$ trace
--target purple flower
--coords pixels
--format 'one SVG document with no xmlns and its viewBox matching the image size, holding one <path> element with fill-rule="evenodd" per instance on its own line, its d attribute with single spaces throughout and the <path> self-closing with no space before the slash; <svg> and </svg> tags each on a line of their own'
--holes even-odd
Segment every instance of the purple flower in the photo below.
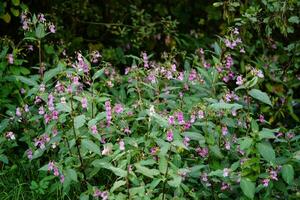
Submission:
<svg viewBox="0 0 300 200">
<path fill-rule="evenodd" d="M 184 117 L 182 112 L 178 112 L 177 114 L 177 118 L 178 122 L 180 125 L 185 124 Z"/>
<path fill-rule="evenodd" d="M 172 116 L 169 116 L 168 121 L 169 125 L 171 125 L 175 124 L 174 116 L 170 115 Z"/>
<path fill-rule="evenodd" d="M 98 51 L 93 51 L 91 55 L 92 59 L 91 57 L 91 62 L 93 63 L 97 63 L 99 58 L 101 58 L 102 57 Z"/>
<path fill-rule="evenodd" d="M 58 120 L 59 112 L 55 110 L 53 110 L 52 113 L 52 119 L 54 120 Z"/>
<path fill-rule="evenodd" d="M 15 134 L 12 132 L 10 131 L 6 133 L 5 137 L 9 140 L 15 140 L 16 138 L 15 139 Z"/>
<path fill-rule="evenodd" d="M 39 13 L 37 17 L 38 17 L 38 21 L 42 23 L 45 23 L 46 20 L 44 14 L 40 13 Z"/>
<path fill-rule="evenodd" d="M 86 104 L 88 104 L 87 99 L 88 98 L 83 97 L 81 101 L 82 108 L 86 109 L 88 105 Z"/>
<path fill-rule="evenodd" d="M 207 157 L 208 153 L 208 148 L 206 147 L 202 148 L 198 147 L 197 149 L 196 147 L 196 151 L 198 154 L 199 155 L 203 158 Z"/>
<path fill-rule="evenodd" d="M 45 113 L 44 107 L 42 105 L 39 109 L 39 112 L 37 112 L 41 115 L 44 115 Z"/>
<path fill-rule="evenodd" d="M 52 23 L 49 24 L 49 29 L 51 33 L 55 33 L 56 32 L 56 28 L 54 24 Z"/>
<path fill-rule="evenodd" d="M 8 54 L 7 56 L 8 62 L 9 64 L 13 64 L 14 62 L 13 54 Z"/>
<path fill-rule="evenodd" d="M 265 121 L 264 117 L 261 113 L 259 116 L 259 122 L 262 123 Z"/>
<path fill-rule="evenodd" d="M 169 130 L 167 133 L 167 141 L 172 142 L 173 140 L 173 134 L 172 130 Z"/>
<path fill-rule="evenodd" d="M 22 115 L 21 110 L 18 106 L 16 109 L 16 116 L 21 117 Z"/>
<path fill-rule="evenodd" d="M 223 171 L 223 177 L 228 177 L 230 172 L 230 169 L 226 168 L 224 168 Z"/>
<path fill-rule="evenodd" d="M 100 197 L 102 193 L 99 189 L 95 189 L 93 196 L 96 197 Z"/>
<path fill-rule="evenodd" d="M 228 130 L 227 126 L 223 126 L 222 129 L 222 135 L 224 135 L 224 136 L 228 134 Z"/>
<path fill-rule="evenodd" d="M 204 112 L 201 110 L 199 110 L 198 113 L 198 117 L 199 119 L 203 119 L 204 117 Z"/>
<path fill-rule="evenodd" d="M 124 140 L 120 140 L 119 143 L 119 149 L 122 151 L 126 150 L 125 149 L 125 144 Z"/>
<path fill-rule="evenodd" d="M 96 125 L 92 125 L 94 126 L 91 126 L 91 130 L 93 134 L 98 134 L 97 126 Z"/>
<path fill-rule="evenodd" d="M 278 172 L 274 170 L 272 170 L 268 173 L 270 174 L 270 178 L 273 180 L 278 180 L 277 175 Z"/>
<path fill-rule="evenodd" d="M 65 178 L 63 174 L 61 174 L 60 177 L 60 182 L 63 183 L 65 179 Z"/>
<path fill-rule="evenodd" d="M 186 136 L 185 136 L 183 140 L 183 144 L 187 147 L 189 146 L 190 138 Z"/>
<path fill-rule="evenodd" d="M 106 117 L 107 122 L 107 126 L 108 128 L 111 124 L 112 117 L 111 106 L 110 101 L 106 101 L 105 103 Z"/>
<path fill-rule="evenodd" d="M 223 191 L 229 189 L 230 187 L 230 185 L 228 183 L 222 182 L 221 190 Z"/>
<path fill-rule="evenodd" d="M 29 149 L 26 151 L 27 157 L 30 161 L 31 160 L 33 155 L 33 153 L 31 149 Z"/>
<path fill-rule="evenodd" d="M 242 76 L 240 75 L 239 75 L 236 80 L 236 84 L 238 85 L 242 85 L 244 82 L 244 80 Z"/>
<path fill-rule="evenodd" d="M 116 104 L 114 108 L 115 113 L 119 114 L 123 112 L 123 109 L 122 104 Z"/>
<path fill-rule="evenodd" d="M 267 179 L 263 179 L 262 182 L 264 187 L 268 187 L 270 180 L 271 179 L 265 178 Z"/>
</svg>

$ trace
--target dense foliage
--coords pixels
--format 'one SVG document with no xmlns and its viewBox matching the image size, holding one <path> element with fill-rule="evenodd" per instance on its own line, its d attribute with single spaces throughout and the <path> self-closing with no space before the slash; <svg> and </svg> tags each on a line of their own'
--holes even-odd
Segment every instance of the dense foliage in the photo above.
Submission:
<svg viewBox="0 0 300 200">
<path fill-rule="evenodd" d="M 40 4 L 7 0 L 0 3 L 0 25 L 11 29 L 1 30 L 0 49 L 0 82 L 2 86 L 0 92 L 0 199 L 205 199 L 300 199 L 300 193 L 299 99 L 300 71 L 299 13 L 300 2 L 296 0 L 281 1 L 277 0 L 249 1 L 242 2 L 232 0 L 216 2 L 204 1 L 131 1 L 130 5 L 126 2 L 112 1 L 99 3 L 95 1 L 44 1 Z"/>
</svg>

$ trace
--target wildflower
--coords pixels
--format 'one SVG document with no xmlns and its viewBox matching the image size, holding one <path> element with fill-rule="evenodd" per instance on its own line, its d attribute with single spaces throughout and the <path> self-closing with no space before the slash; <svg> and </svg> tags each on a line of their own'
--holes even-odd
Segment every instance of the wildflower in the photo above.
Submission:
<svg viewBox="0 0 300 200">
<path fill-rule="evenodd" d="M 183 142 L 183 143 L 187 148 L 189 146 L 190 138 L 186 136 L 185 135 Z"/>
<path fill-rule="evenodd" d="M 150 154 L 153 155 L 157 154 L 157 153 L 159 150 L 159 148 L 157 147 L 152 147 L 150 150 Z"/>
<path fill-rule="evenodd" d="M 65 89 L 64 85 L 60 83 L 60 82 L 59 80 L 55 86 L 56 91 L 60 93 L 64 92 L 65 90 Z"/>
<path fill-rule="evenodd" d="M 199 110 L 198 113 L 198 117 L 199 119 L 203 119 L 204 117 L 204 112 L 201 110 Z"/>
<path fill-rule="evenodd" d="M 178 78 L 177 77 L 178 80 L 183 81 L 184 77 L 184 73 L 182 72 L 180 72 Z"/>
<path fill-rule="evenodd" d="M 228 130 L 227 126 L 223 126 L 222 129 L 222 135 L 224 135 L 224 136 L 228 134 Z"/>
<path fill-rule="evenodd" d="M 175 124 L 174 116 L 170 115 L 172 116 L 169 116 L 168 121 L 169 125 L 171 125 Z"/>
<path fill-rule="evenodd" d="M 21 88 L 20 91 L 21 94 L 25 94 L 26 92 L 27 91 L 23 88 Z"/>
<path fill-rule="evenodd" d="M 25 112 L 29 112 L 29 106 L 26 104 L 25 103 L 24 110 Z"/>
<path fill-rule="evenodd" d="M 116 104 L 114 108 L 115 113 L 119 114 L 123 112 L 123 109 L 122 104 Z"/>
<path fill-rule="evenodd" d="M 21 117 L 22 113 L 21 114 L 21 110 L 18 106 L 16 109 L 16 116 Z"/>
<path fill-rule="evenodd" d="M 96 197 L 100 197 L 102 193 L 99 189 L 95 189 L 93 196 Z"/>
<path fill-rule="evenodd" d="M 180 125 L 185 124 L 184 117 L 182 112 L 178 112 L 177 114 L 177 118 L 178 122 Z"/>
<path fill-rule="evenodd" d="M 58 120 L 58 118 L 59 112 L 55 110 L 53 110 L 52 113 L 52 119 L 54 120 Z"/>
<path fill-rule="evenodd" d="M 54 138 L 58 133 L 58 131 L 55 127 L 52 131 L 52 134 Z"/>
<path fill-rule="evenodd" d="M 45 23 L 46 20 L 44 14 L 40 13 L 39 13 L 37 17 L 38 17 L 38 21 L 42 23 Z"/>
<path fill-rule="evenodd" d="M 242 85 L 244 81 L 242 76 L 240 75 L 239 75 L 236 80 L 236 84 L 238 85 Z"/>
<path fill-rule="evenodd" d="M 56 32 L 56 28 L 54 24 L 52 23 L 50 23 L 48 29 L 49 27 L 49 29 L 51 33 L 55 33 Z"/>
<path fill-rule="evenodd" d="M 39 109 L 39 112 L 37 112 L 41 115 L 44 115 L 45 113 L 44 107 L 42 105 Z"/>
<path fill-rule="evenodd" d="M 55 109 L 54 106 L 54 96 L 50 93 L 48 97 L 48 104 L 47 102 L 48 106 L 48 108 L 51 112 L 52 111 Z"/>
<path fill-rule="evenodd" d="M 270 170 L 269 174 L 270 172 L 270 178 L 273 180 L 278 180 L 277 175 L 278 172 L 275 170 Z"/>
<path fill-rule="evenodd" d="M 259 122 L 263 123 L 265 120 L 263 115 L 261 113 L 259 116 Z"/>
<path fill-rule="evenodd" d="M 125 149 L 125 144 L 124 140 L 120 140 L 119 143 L 119 149 L 122 151 L 126 150 Z"/>
<path fill-rule="evenodd" d="M 201 174 L 201 179 L 203 182 L 207 182 L 208 180 L 208 174 L 205 172 Z"/>
<path fill-rule="evenodd" d="M 149 109 L 149 115 L 150 117 L 154 116 L 155 112 L 154 105 L 151 105 Z"/>
<path fill-rule="evenodd" d="M 230 172 L 230 169 L 226 168 L 224 168 L 223 171 L 223 177 L 228 177 Z"/>
<path fill-rule="evenodd" d="M 107 127 L 109 127 L 111 123 L 112 118 L 111 107 L 110 101 L 106 101 L 105 103 L 106 117 L 107 123 Z"/>
<path fill-rule="evenodd" d="M 60 182 L 63 183 L 65 179 L 65 178 L 63 174 L 61 174 L 60 177 Z"/>
<path fill-rule="evenodd" d="M 44 114 L 44 119 L 46 124 L 47 124 L 51 121 L 52 117 L 52 116 L 48 114 Z"/>
<path fill-rule="evenodd" d="M 93 134 L 98 134 L 97 126 L 96 125 L 92 125 L 94 126 L 91 126 L 91 130 Z"/>
<path fill-rule="evenodd" d="M 265 178 L 267 179 L 263 179 L 262 182 L 264 187 L 268 187 L 270 180 L 271 179 Z"/>
<path fill-rule="evenodd" d="M 6 133 L 5 137 L 9 140 L 15 140 L 16 138 L 15 139 L 15 134 L 11 131 L 10 131 Z"/>
<path fill-rule="evenodd" d="M 26 151 L 27 157 L 30 161 L 31 160 L 33 155 L 33 153 L 31 149 L 29 149 Z"/>
<path fill-rule="evenodd" d="M 186 122 L 184 125 L 184 130 L 186 130 L 190 128 L 191 126 L 191 122 Z"/>
<path fill-rule="evenodd" d="M 61 104 L 66 104 L 66 98 L 65 97 L 61 97 L 60 100 Z"/>
<path fill-rule="evenodd" d="M 169 130 L 167 133 L 167 141 L 172 142 L 173 140 L 173 134 L 172 130 Z"/>
<path fill-rule="evenodd" d="M 206 147 L 202 148 L 198 147 L 197 149 L 196 147 L 196 151 L 198 154 L 199 155 L 203 158 L 207 157 L 208 153 L 208 148 Z"/>
<path fill-rule="evenodd" d="M 8 54 L 7 56 L 8 62 L 9 64 L 13 64 L 14 62 L 13 54 Z"/>
<path fill-rule="evenodd" d="M 221 190 L 223 191 L 229 189 L 230 187 L 230 185 L 228 183 L 222 182 Z"/>
<path fill-rule="evenodd" d="M 112 149 L 111 145 L 105 145 L 103 151 L 102 150 L 102 155 L 110 155 L 112 153 Z"/>
<path fill-rule="evenodd" d="M 131 132 L 131 131 L 127 126 L 124 130 L 124 131 L 126 134 L 130 134 Z"/>
<path fill-rule="evenodd" d="M 149 64 L 148 57 L 146 52 L 142 52 L 143 61 L 144 65 L 144 69 L 145 67 L 146 69 L 149 68 Z"/>
<path fill-rule="evenodd" d="M 225 148 L 226 150 L 230 150 L 231 146 L 230 142 L 226 141 L 225 144 Z"/>
<path fill-rule="evenodd" d="M 83 97 L 81 101 L 82 108 L 86 109 L 88 105 L 87 104 L 87 98 Z"/>
</svg>

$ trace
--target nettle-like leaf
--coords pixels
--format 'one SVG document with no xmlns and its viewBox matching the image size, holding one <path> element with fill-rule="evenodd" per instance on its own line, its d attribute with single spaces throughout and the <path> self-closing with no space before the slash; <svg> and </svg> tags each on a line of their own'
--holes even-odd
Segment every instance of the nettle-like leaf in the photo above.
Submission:
<svg viewBox="0 0 300 200">
<path fill-rule="evenodd" d="M 264 159 L 269 162 L 275 163 L 275 152 L 271 144 L 267 142 L 262 142 L 257 144 L 257 148 L 259 152 Z"/>
<path fill-rule="evenodd" d="M 268 95 L 267 94 L 267 93 L 261 91 L 261 90 L 256 89 L 252 89 L 249 91 L 249 95 L 258 100 L 262 102 L 271 106 L 272 106 L 272 103 Z"/>
<path fill-rule="evenodd" d="M 245 196 L 246 196 L 251 199 L 254 199 L 255 191 L 255 183 L 254 183 L 247 178 L 242 178 L 240 182 L 240 186 Z"/>
<path fill-rule="evenodd" d="M 294 184 L 293 183 L 294 177 L 294 170 L 293 166 L 289 164 L 286 164 L 282 166 L 282 171 L 281 171 L 283 179 L 284 179 L 284 181 L 290 185 Z"/>
<path fill-rule="evenodd" d="M 76 116 L 74 119 L 74 125 L 75 129 L 79 129 L 80 128 L 85 124 L 86 120 L 85 115 L 78 115 L 80 116 Z"/>
</svg>

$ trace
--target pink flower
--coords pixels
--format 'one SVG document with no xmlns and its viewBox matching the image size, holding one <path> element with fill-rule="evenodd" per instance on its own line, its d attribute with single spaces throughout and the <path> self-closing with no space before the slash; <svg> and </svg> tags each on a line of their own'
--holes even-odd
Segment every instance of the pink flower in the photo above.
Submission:
<svg viewBox="0 0 300 200">
<path fill-rule="evenodd" d="M 87 103 L 87 98 L 83 97 L 81 101 L 82 108 L 86 109 L 88 105 L 87 106 L 88 101 Z"/>
<path fill-rule="evenodd" d="M 37 17 L 38 17 L 38 21 L 42 23 L 45 23 L 46 19 L 45 20 L 44 14 L 40 13 L 39 13 Z"/>
<path fill-rule="evenodd" d="M 124 140 L 120 140 L 119 143 L 119 149 L 122 151 L 126 150 L 125 149 L 125 144 Z"/>
<path fill-rule="evenodd" d="M 21 110 L 18 106 L 16 109 L 16 116 L 21 117 L 22 115 Z"/>
<path fill-rule="evenodd" d="M 223 171 L 223 177 L 228 177 L 230 172 L 230 169 L 226 168 L 224 168 Z"/>
<path fill-rule="evenodd" d="M 167 141 L 172 142 L 173 140 L 173 133 L 170 129 L 167 133 Z"/>
<path fill-rule="evenodd" d="M 91 126 L 91 130 L 93 134 L 98 134 L 97 126 L 96 125 L 92 125 L 94 126 Z"/>
<path fill-rule="evenodd" d="M 197 149 L 196 147 L 196 151 L 198 154 L 199 155 L 203 158 L 207 157 L 208 153 L 208 148 L 206 147 L 202 148 L 198 147 Z"/>
<path fill-rule="evenodd" d="M 52 23 L 49 24 L 49 29 L 51 33 L 55 33 L 56 32 L 56 28 L 54 24 Z"/>
<path fill-rule="evenodd" d="M 106 115 L 107 123 L 107 127 L 109 127 L 111 123 L 112 117 L 111 106 L 110 101 L 106 101 L 105 104 Z"/>
<path fill-rule="evenodd" d="M 230 187 L 230 185 L 228 183 L 222 182 L 221 190 L 223 191 L 229 189 Z"/>
<path fill-rule="evenodd" d="M 262 123 L 265 121 L 264 117 L 261 113 L 259 116 L 259 122 Z"/>
<path fill-rule="evenodd" d="M 100 197 L 102 193 L 99 189 L 95 189 L 93 196 L 96 197 Z"/>
<path fill-rule="evenodd" d="M 114 108 L 115 113 L 119 114 L 123 112 L 123 108 L 121 104 L 116 104 Z"/>
<path fill-rule="evenodd" d="M 52 119 L 54 120 L 58 120 L 59 112 L 55 110 L 53 110 L 52 113 Z"/>
<path fill-rule="evenodd" d="M 30 161 L 31 160 L 33 155 L 33 153 L 31 149 L 29 149 L 26 151 L 27 157 Z"/>
<path fill-rule="evenodd" d="M 198 113 L 198 117 L 199 119 L 203 119 L 204 117 L 204 112 L 201 110 L 199 110 Z"/>
<path fill-rule="evenodd" d="M 228 134 L 228 130 L 227 126 L 223 126 L 222 129 L 222 135 L 224 135 L 224 136 Z"/>
<path fill-rule="evenodd" d="M 42 105 L 39 109 L 39 112 L 37 112 L 41 115 L 44 115 L 45 113 L 44 107 Z"/>
<path fill-rule="evenodd" d="M 91 55 L 92 56 L 91 61 L 93 63 L 97 63 L 99 58 L 101 58 L 102 57 L 98 51 L 93 51 Z"/>
<path fill-rule="evenodd" d="M 175 124 L 174 116 L 170 115 L 172 116 L 169 116 L 168 121 L 169 125 L 171 125 Z"/>
<path fill-rule="evenodd" d="M 239 85 L 243 85 L 244 81 L 243 77 L 240 75 L 239 75 L 236 80 L 236 84 Z"/>
<path fill-rule="evenodd" d="M 268 187 L 270 180 L 271 179 L 265 178 L 267 179 L 263 179 L 262 182 L 264 187 Z"/>
<path fill-rule="evenodd" d="M 8 140 L 15 140 L 16 138 L 15 139 L 15 134 L 14 133 L 10 131 L 11 132 L 7 132 L 5 136 Z"/>
<path fill-rule="evenodd" d="M 183 143 L 187 148 L 189 146 L 190 138 L 186 136 L 185 135 L 183 142 Z"/>
<path fill-rule="evenodd" d="M 8 62 L 9 64 L 13 64 L 14 62 L 13 54 L 8 54 L 7 56 Z"/>
<path fill-rule="evenodd" d="M 177 114 L 177 118 L 178 122 L 180 125 L 185 124 L 184 117 L 182 112 L 178 112 Z"/>
<path fill-rule="evenodd" d="M 63 174 L 61 174 L 60 177 L 60 182 L 63 183 L 65 179 L 65 178 Z"/>
</svg>

